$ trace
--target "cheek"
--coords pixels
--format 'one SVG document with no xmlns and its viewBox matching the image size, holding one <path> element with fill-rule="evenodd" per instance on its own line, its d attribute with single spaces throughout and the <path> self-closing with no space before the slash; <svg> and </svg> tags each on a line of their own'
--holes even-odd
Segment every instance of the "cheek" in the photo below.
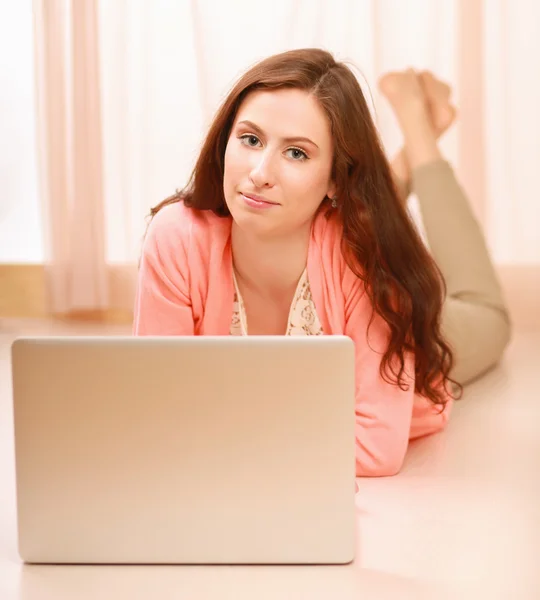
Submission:
<svg viewBox="0 0 540 600">
<path fill-rule="evenodd" d="M 328 177 L 321 173 L 321 168 L 317 165 L 310 166 L 302 169 L 295 169 L 289 175 L 288 180 L 296 195 L 305 199 L 313 199 L 313 203 L 319 201 L 324 197 L 326 191 Z"/>
<path fill-rule="evenodd" d="M 245 172 L 245 161 L 240 154 L 239 150 L 234 144 L 228 145 L 225 152 L 224 159 L 223 190 L 225 201 L 229 210 L 232 214 L 236 214 L 236 195 L 239 189 L 243 187 L 246 179 Z"/>
<path fill-rule="evenodd" d="M 242 173 L 243 169 L 243 162 L 240 154 L 237 148 L 236 149 L 233 144 L 227 146 L 224 158 L 224 180 L 225 186 L 234 185 Z"/>
</svg>

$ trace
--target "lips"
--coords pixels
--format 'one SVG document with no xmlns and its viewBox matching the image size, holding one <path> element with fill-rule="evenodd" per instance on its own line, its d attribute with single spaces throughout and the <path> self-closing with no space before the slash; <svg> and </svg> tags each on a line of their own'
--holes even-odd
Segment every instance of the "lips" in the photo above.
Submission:
<svg viewBox="0 0 540 600">
<path fill-rule="evenodd" d="M 264 197 L 255 194 L 241 193 L 244 197 L 252 200 L 259 203 L 263 203 L 271 205 L 277 205 L 278 203 L 269 200 Z"/>
</svg>

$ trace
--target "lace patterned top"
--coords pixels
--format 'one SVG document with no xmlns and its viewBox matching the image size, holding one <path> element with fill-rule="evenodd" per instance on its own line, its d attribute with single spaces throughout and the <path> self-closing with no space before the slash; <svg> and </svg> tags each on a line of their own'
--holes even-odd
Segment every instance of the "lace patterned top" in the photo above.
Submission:
<svg viewBox="0 0 540 600">
<path fill-rule="evenodd" d="M 298 283 L 290 309 L 287 328 L 285 334 L 289 336 L 296 335 L 323 335 L 322 327 L 316 312 L 314 302 L 312 296 L 306 269 L 303 273 Z M 233 312 L 230 329 L 230 335 L 242 336 L 248 334 L 247 320 L 244 306 L 235 275 L 233 270 L 234 286 L 235 290 L 233 308 Z"/>
</svg>

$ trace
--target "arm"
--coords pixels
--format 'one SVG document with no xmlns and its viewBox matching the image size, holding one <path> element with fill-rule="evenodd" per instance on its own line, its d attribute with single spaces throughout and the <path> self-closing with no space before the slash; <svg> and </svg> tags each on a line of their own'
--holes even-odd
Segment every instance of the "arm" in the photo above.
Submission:
<svg viewBox="0 0 540 600">
<path fill-rule="evenodd" d="M 456 362 L 451 376 L 463 385 L 483 373 L 498 362 L 510 340 L 511 328 L 509 313 L 481 229 L 474 216 L 463 190 L 459 184 L 450 165 L 445 161 L 435 161 L 412 170 L 412 187 L 418 198 L 426 235 L 431 252 L 444 277 L 447 287 L 447 297 L 443 308 L 442 323 L 443 333 L 454 351 Z"/>
<path fill-rule="evenodd" d="M 388 327 L 382 318 L 375 314 L 369 330 L 369 341 L 367 330 L 371 315 L 371 305 L 360 279 L 347 269 L 345 274 L 344 289 L 346 299 L 345 314 L 345 334 L 355 342 L 356 383 L 356 476 L 388 476 L 397 474 L 401 468 L 407 449 L 412 417 L 414 394 L 414 367 L 412 355 L 406 361 L 406 372 L 413 375 L 406 379 L 408 389 L 404 391 L 394 384 L 386 382 L 380 374 L 382 351 L 386 348 L 388 340 Z"/>
<path fill-rule="evenodd" d="M 188 278 L 188 251 L 191 232 L 191 223 L 180 214 L 176 205 L 170 205 L 161 209 L 151 221 L 144 241 L 138 276 L 134 316 L 133 335 L 194 335 L 194 323 L 189 293 Z"/>
</svg>

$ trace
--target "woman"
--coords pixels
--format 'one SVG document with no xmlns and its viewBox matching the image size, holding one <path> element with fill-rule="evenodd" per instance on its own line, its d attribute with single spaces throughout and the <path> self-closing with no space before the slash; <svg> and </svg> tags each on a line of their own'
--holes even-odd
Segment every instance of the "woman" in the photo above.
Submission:
<svg viewBox="0 0 540 600">
<path fill-rule="evenodd" d="M 370 113 L 358 83 L 351 71 L 323 50 L 294 50 L 266 59 L 247 72 L 235 86 L 213 120 L 187 188 L 154 208 L 143 247 L 135 311 L 134 331 L 135 335 L 344 334 L 354 339 L 356 351 L 356 469 L 359 476 L 394 475 L 400 470 L 409 440 L 441 430 L 447 422 L 452 404 L 450 372 L 453 356 L 439 329 L 445 288 L 442 279 L 399 198 Z"/>
<path fill-rule="evenodd" d="M 456 112 L 450 101 L 451 89 L 428 72 L 415 73 L 412 69 L 404 72 L 387 73 L 379 82 L 380 90 L 389 101 L 402 131 L 404 146 L 392 163 L 397 186 L 405 203 L 411 191 L 416 194 L 430 250 L 446 282 L 447 293 L 442 316 L 442 331 L 453 351 L 455 362 L 451 377 L 463 385 L 473 381 L 495 365 L 501 358 L 510 340 L 511 334 L 510 315 L 480 227 L 475 218 L 467 198 L 452 169 L 441 153 L 437 140 L 454 123 Z"/>
</svg>

